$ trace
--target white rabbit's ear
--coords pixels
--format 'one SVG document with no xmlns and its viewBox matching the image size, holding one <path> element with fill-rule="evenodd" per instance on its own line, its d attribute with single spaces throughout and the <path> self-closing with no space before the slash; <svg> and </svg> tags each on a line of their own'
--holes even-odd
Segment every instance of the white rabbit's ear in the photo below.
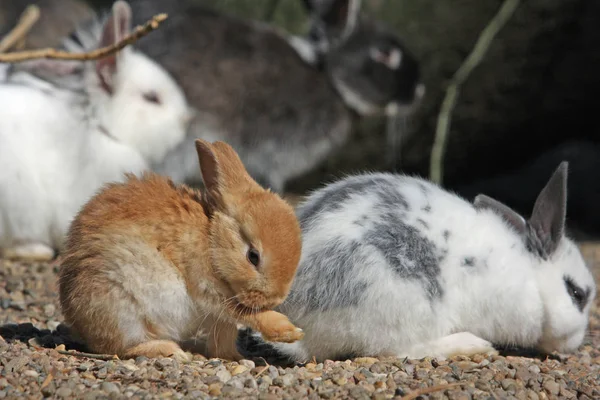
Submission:
<svg viewBox="0 0 600 400">
<path fill-rule="evenodd" d="M 490 209 L 497 213 L 519 233 L 521 234 L 525 234 L 527 230 L 526 220 L 519 214 L 504 204 L 488 196 L 480 194 L 475 197 L 473 204 L 476 209 Z"/>
<path fill-rule="evenodd" d="M 101 40 L 98 47 L 103 47 L 113 45 L 121 40 L 130 33 L 131 29 L 132 12 L 129 4 L 124 1 L 116 1 L 113 5 L 111 14 L 103 26 Z M 96 70 L 102 86 L 107 93 L 112 94 L 113 90 L 113 76 L 117 72 L 119 52 L 101 59 L 96 62 Z"/>
<path fill-rule="evenodd" d="M 546 185 L 539 194 L 534 206 L 532 214 L 529 220 L 529 224 L 538 240 L 537 241 L 546 255 L 551 255 L 556 249 L 560 241 L 564 235 L 566 215 L 568 162 L 563 161 L 554 173 Z"/>
<path fill-rule="evenodd" d="M 81 62 L 73 60 L 34 59 L 36 60 L 29 60 L 22 62 L 17 65 L 16 70 L 25 71 L 40 76 L 48 78 L 55 77 L 60 77 L 73 74 L 82 68 Z"/>
</svg>

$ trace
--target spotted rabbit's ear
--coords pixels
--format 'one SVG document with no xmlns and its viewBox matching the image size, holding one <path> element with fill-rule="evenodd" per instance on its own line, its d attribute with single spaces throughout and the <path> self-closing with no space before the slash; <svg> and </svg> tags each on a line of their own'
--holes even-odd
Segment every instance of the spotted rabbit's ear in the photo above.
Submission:
<svg viewBox="0 0 600 400">
<path fill-rule="evenodd" d="M 474 200 L 473 204 L 476 209 L 490 209 L 498 214 L 511 226 L 520 234 L 525 235 L 527 231 L 527 225 L 525 219 L 519 214 L 504 204 L 488 196 L 481 194 L 479 194 Z"/>
<path fill-rule="evenodd" d="M 565 228 L 567 197 L 567 186 L 568 162 L 563 161 L 559 166 L 540 193 L 535 203 L 532 214 L 529 220 L 529 224 L 532 229 L 532 233 L 537 236 L 537 241 L 545 254 L 549 255 L 553 254 L 564 234 Z"/>
<path fill-rule="evenodd" d="M 130 33 L 131 29 L 132 12 L 129 4 L 124 1 L 116 1 L 113 5 L 111 14 L 103 26 L 101 40 L 98 47 L 106 47 L 117 43 Z M 96 71 L 102 87 L 107 93 L 112 94 L 113 90 L 114 78 L 118 68 L 117 62 L 120 52 L 117 52 L 96 61 Z"/>
</svg>

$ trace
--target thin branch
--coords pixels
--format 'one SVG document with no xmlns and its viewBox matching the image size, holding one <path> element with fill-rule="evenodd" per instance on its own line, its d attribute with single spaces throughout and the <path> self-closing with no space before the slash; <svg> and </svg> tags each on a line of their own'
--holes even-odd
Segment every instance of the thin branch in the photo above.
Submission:
<svg viewBox="0 0 600 400">
<path fill-rule="evenodd" d="M 452 383 L 439 385 L 415 390 L 406 395 L 400 398 L 403 400 L 411 400 L 415 399 L 420 396 L 431 393 L 445 390 L 454 387 L 465 385 L 467 383 L 458 382 L 456 383 Z"/>
<path fill-rule="evenodd" d="M 101 360 L 107 361 L 114 360 L 119 360 L 118 356 L 116 355 L 104 354 L 96 354 L 92 353 L 78 352 L 73 350 L 69 351 L 63 350 L 57 350 L 60 354 L 73 356 L 76 357 L 82 357 Z"/>
<path fill-rule="evenodd" d="M 254 378 L 256 379 L 257 378 L 269 369 L 270 365 L 263 357 L 259 357 L 264 361 L 266 365 L 264 366 L 262 370 L 257 373 Z"/>
<path fill-rule="evenodd" d="M 443 158 L 450 124 L 453 110 L 462 85 L 467 79 L 471 73 L 479 64 L 487 52 L 496 35 L 512 16 L 519 4 L 521 0 L 505 0 L 498 12 L 481 33 L 472 51 L 454 75 L 449 85 L 438 116 L 437 125 L 434 142 L 431 153 L 430 166 L 430 180 L 441 185 L 443 176 Z"/>
<path fill-rule="evenodd" d="M 134 31 L 115 44 L 101 48 L 85 53 L 71 53 L 50 48 L 37 50 L 0 54 L 0 62 L 19 62 L 34 59 L 39 59 L 43 58 L 50 59 L 73 60 L 95 60 L 103 58 L 113 54 L 119 51 L 125 47 L 135 42 L 152 31 L 158 28 L 159 24 L 167 19 L 167 14 L 158 14 L 142 26 L 137 26 Z"/>
<path fill-rule="evenodd" d="M 22 13 L 17 24 L 0 42 L 0 53 L 4 53 L 14 47 L 20 40 L 24 38 L 38 20 L 40 16 L 40 8 L 36 5 L 29 5 Z"/>
</svg>

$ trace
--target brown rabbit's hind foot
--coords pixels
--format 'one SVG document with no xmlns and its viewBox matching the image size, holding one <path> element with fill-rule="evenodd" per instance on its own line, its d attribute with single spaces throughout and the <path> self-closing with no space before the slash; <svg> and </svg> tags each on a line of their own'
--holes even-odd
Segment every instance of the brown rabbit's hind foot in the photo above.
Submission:
<svg viewBox="0 0 600 400">
<path fill-rule="evenodd" d="M 184 352 L 176 342 L 168 340 L 152 340 L 150 341 L 144 342 L 128 349 L 121 355 L 121 358 L 135 358 L 140 356 L 144 356 L 148 358 L 161 358 L 165 357 L 172 358 L 183 363 L 188 363 L 192 361 L 192 354 Z"/>
<path fill-rule="evenodd" d="M 54 249 L 44 243 L 36 242 L 22 242 L 20 243 L 16 243 L 10 247 L 0 249 L 0 258 L 11 260 L 27 261 L 32 262 L 45 262 L 50 261 L 55 258 L 55 253 Z"/>
</svg>

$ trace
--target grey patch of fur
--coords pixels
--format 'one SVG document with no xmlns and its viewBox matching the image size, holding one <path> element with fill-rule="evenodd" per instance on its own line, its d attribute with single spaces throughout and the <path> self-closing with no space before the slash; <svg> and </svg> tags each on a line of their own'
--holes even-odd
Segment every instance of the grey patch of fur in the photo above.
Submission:
<svg viewBox="0 0 600 400">
<path fill-rule="evenodd" d="M 440 261 L 446 257 L 447 249 L 437 248 L 434 243 L 423 235 L 419 227 L 409 225 L 406 221 L 406 216 L 410 209 L 409 204 L 398 188 L 402 184 L 402 180 L 391 174 L 356 176 L 325 188 L 310 201 L 300 207 L 297 214 L 304 234 L 310 230 L 310 224 L 319 219 L 322 214 L 339 210 L 351 196 L 375 196 L 377 200 L 367 215 L 357 215 L 353 223 L 360 226 L 369 226 L 361 240 L 349 242 L 340 237 L 334 237 L 320 245 L 314 253 L 307 255 L 298 269 L 292 289 L 285 303 L 289 308 L 296 304 L 305 304 L 308 311 L 351 307 L 359 303 L 371 283 L 358 278 L 365 268 L 372 268 L 375 275 L 380 266 L 369 263 L 366 257 L 374 251 L 379 252 L 396 274 L 403 279 L 417 281 L 422 285 L 430 300 L 442 298 L 443 290 L 440 281 Z M 421 219 L 421 224 L 428 228 L 427 223 Z M 417 183 L 426 189 L 425 185 Z"/>
<path fill-rule="evenodd" d="M 406 224 L 403 217 L 403 213 L 396 211 L 389 211 L 382 214 L 380 219 L 364 237 L 365 243 L 374 247 L 383 255 L 394 272 L 404 279 L 417 280 L 424 288 L 430 300 L 442 298 L 443 290 L 439 278 L 441 270 L 439 260 L 444 257 L 443 251 L 439 249 L 428 239 L 422 235 L 416 227 Z"/>
<path fill-rule="evenodd" d="M 354 222 L 355 225 L 363 227 L 366 225 L 366 221 L 368 220 L 368 216 L 366 215 L 362 215 L 361 217 L 357 218 Z"/>
<path fill-rule="evenodd" d="M 441 264 L 445 259 L 448 253 L 448 249 L 442 249 L 439 251 L 438 258 L 438 263 L 440 263 Z"/>
<path fill-rule="evenodd" d="M 407 210 L 409 209 L 409 205 L 405 198 L 394 188 L 398 185 L 397 178 L 390 174 L 380 174 L 376 175 L 364 175 L 353 177 L 344 181 L 340 184 L 334 184 L 322 190 L 316 198 L 299 207 L 297 213 L 302 229 L 306 229 L 310 223 L 324 213 L 338 210 L 351 196 L 358 196 L 370 193 L 375 194 L 388 204 Z"/>
<path fill-rule="evenodd" d="M 426 206 L 422 207 L 422 209 L 421 210 L 427 213 L 430 213 L 432 209 L 431 206 L 432 205 L 427 204 Z"/>
<path fill-rule="evenodd" d="M 475 257 L 469 256 L 468 257 L 464 257 L 464 258 L 461 264 L 462 266 L 471 267 L 475 266 L 476 262 L 476 261 Z"/>
<path fill-rule="evenodd" d="M 356 278 L 358 274 L 357 268 L 366 265 L 366 261 L 361 254 L 362 249 L 359 243 L 353 243 L 349 244 L 337 238 L 333 238 L 322 246 L 319 251 L 308 256 L 299 267 L 296 275 L 294 284 L 286 302 L 291 305 L 298 304 L 306 304 L 308 311 L 353 307 L 358 304 L 368 287 L 368 283 Z"/>
<path fill-rule="evenodd" d="M 451 234 L 449 230 L 444 230 L 442 234 L 446 242 L 447 242 Z"/>
<path fill-rule="evenodd" d="M 425 229 L 429 229 L 429 224 L 422 219 L 420 218 L 416 220 L 418 221 L 417 222 L 422 225 Z"/>
</svg>

